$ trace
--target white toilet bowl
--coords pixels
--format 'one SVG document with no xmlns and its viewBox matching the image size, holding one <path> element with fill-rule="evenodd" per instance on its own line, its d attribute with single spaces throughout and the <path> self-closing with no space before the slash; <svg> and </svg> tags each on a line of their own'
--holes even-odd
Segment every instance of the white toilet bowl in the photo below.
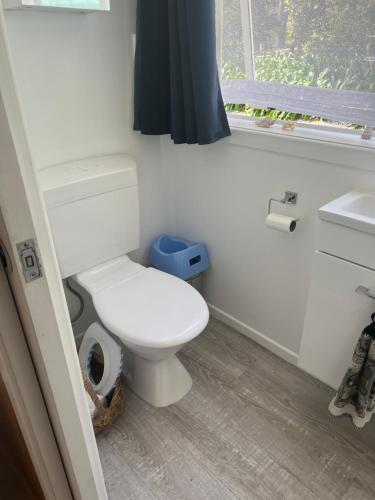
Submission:
<svg viewBox="0 0 375 500">
<path fill-rule="evenodd" d="M 165 406 L 175 402 L 185 395 L 191 386 L 191 378 L 175 355 L 182 346 L 201 333 L 207 324 L 209 315 L 207 306 L 200 294 L 184 281 L 159 271 L 136 264 L 128 258 L 126 254 L 140 247 L 140 218 L 137 167 L 133 158 L 125 154 L 88 158 L 42 169 L 39 177 L 45 200 L 62 278 L 75 277 L 76 281 L 90 294 L 101 322 L 107 329 L 119 338 L 131 354 L 126 375 L 129 384 L 138 395 L 155 406 Z"/>
<path fill-rule="evenodd" d="M 95 308 L 104 326 L 121 340 L 126 349 L 126 377 L 128 384 L 135 393 L 154 406 L 160 407 L 169 405 L 178 401 L 190 390 L 192 383 L 190 375 L 176 356 L 177 352 L 188 342 L 200 334 L 207 324 L 209 316 L 207 305 L 199 293 L 185 282 L 175 277 L 151 268 L 146 268 L 133 262 L 126 256 L 122 256 L 83 272 L 75 276 L 76 281 L 91 294 Z"/>
</svg>

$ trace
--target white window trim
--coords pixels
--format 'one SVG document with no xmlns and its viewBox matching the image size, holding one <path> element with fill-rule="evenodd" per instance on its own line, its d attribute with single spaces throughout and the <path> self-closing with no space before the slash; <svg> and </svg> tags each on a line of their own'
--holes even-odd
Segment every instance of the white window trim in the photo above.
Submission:
<svg viewBox="0 0 375 500">
<path fill-rule="evenodd" d="M 255 149 L 298 157 L 346 167 L 357 168 L 375 172 L 375 136 L 370 140 L 362 140 L 360 131 L 330 127 L 322 125 L 313 125 L 298 123 L 293 131 L 282 131 L 282 121 L 278 121 L 270 128 L 266 129 L 258 127 L 255 122 L 259 119 L 243 117 L 228 113 L 229 122 L 231 127 L 232 135 L 225 140 L 226 143 Z"/>
<path fill-rule="evenodd" d="M 252 19 L 252 15 L 251 0 L 240 0 L 241 17 L 244 49 L 245 71 L 248 79 L 255 80 L 255 70 L 254 49 L 253 38 Z"/>
</svg>

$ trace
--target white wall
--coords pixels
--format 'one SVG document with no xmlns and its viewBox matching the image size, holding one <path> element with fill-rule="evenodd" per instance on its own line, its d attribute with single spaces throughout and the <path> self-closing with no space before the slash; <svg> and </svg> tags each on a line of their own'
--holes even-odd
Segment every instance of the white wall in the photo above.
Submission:
<svg viewBox="0 0 375 500">
<path fill-rule="evenodd" d="M 124 2 L 115 1 L 110 14 L 86 14 L 6 11 L 6 19 L 19 87 L 35 164 L 37 168 L 77 158 L 123 151 L 128 142 L 131 119 L 129 100 L 131 89 L 131 28 Z"/>
<path fill-rule="evenodd" d="M 231 140 L 225 140 L 211 146 L 200 147 L 188 146 L 174 146 L 166 138 L 163 142 L 164 161 L 167 165 L 170 193 L 174 200 L 175 229 L 178 234 L 207 242 L 212 262 L 212 266 L 205 279 L 205 296 L 209 303 L 265 336 L 270 340 L 295 353 L 299 352 L 300 343 L 314 249 L 316 245 L 318 222 L 316 211 L 319 206 L 354 188 L 375 189 L 375 176 L 369 172 L 294 156 L 235 145 Z M 267 229 L 264 223 L 269 197 L 282 197 L 285 190 L 293 190 L 299 193 L 298 207 L 289 209 L 289 213 L 299 215 L 302 221 L 296 232 L 291 235 Z M 270 144 L 275 138 L 269 137 Z"/>
</svg>

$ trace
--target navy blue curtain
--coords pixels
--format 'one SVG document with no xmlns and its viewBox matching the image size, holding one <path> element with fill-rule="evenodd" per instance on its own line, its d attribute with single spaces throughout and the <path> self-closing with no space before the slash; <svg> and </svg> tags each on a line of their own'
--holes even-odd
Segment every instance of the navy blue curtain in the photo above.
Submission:
<svg viewBox="0 0 375 500">
<path fill-rule="evenodd" d="M 149 135 L 158 135 L 170 133 L 175 144 L 208 144 L 230 135 L 230 131 L 220 89 L 216 57 L 215 22 L 215 0 L 138 0 L 137 17 L 137 42 L 135 64 L 134 129 Z"/>
</svg>

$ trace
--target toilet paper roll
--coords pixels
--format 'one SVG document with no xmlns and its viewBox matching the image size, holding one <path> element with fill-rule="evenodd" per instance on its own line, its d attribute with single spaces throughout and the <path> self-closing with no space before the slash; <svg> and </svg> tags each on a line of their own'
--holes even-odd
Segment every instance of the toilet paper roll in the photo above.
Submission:
<svg viewBox="0 0 375 500">
<path fill-rule="evenodd" d="M 280 231 L 289 233 L 293 232 L 296 228 L 297 223 L 297 219 L 285 215 L 274 213 L 270 213 L 266 219 L 266 223 L 267 227 Z"/>
</svg>

